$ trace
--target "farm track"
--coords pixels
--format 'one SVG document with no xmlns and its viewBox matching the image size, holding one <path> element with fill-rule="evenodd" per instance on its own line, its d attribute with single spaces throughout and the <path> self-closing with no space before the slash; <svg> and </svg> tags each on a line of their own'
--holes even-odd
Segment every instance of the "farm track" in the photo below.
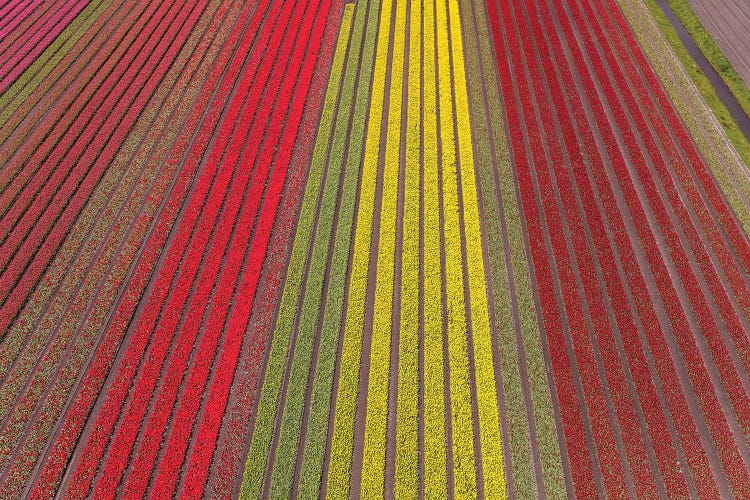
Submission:
<svg viewBox="0 0 750 500">
<path fill-rule="evenodd" d="M 642 0 L 291 0 L 139 2 L 132 0 L 0 0 L 0 497 L 66 497 L 419 498 L 749 496 L 750 486 L 750 172 L 682 67 Z"/>
</svg>

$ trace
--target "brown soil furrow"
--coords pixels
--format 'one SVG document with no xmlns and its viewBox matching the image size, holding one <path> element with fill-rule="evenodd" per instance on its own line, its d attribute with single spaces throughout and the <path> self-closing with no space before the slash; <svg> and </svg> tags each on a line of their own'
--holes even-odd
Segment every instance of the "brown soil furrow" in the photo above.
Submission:
<svg viewBox="0 0 750 500">
<path fill-rule="evenodd" d="M 440 230 L 441 291 L 443 346 L 443 357 L 444 403 L 445 415 L 447 486 L 448 497 L 453 498 L 455 488 L 452 419 L 451 413 L 450 374 L 448 343 L 448 309 L 446 261 L 445 247 L 446 243 L 445 230 L 445 211 L 443 191 L 443 174 L 442 170 L 443 156 L 442 134 L 438 132 L 442 130 L 441 117 L 440 99 L 435 99 L 435 105 L 437 140 L 438 175 L 439 220 Z M 441 91 L 439 84 L 438 57 L 439 53 L 437 36 L 434 36 L 434 50 L 435 83 L 436 95 Z M 434 16 L 434 32 L 438 33 L 437 16 Z M 433 12 L 437 12 L 437 0 L 433 0 Z"/>
<path fill-rule="evenodd" d="M 425 115 L 424 111 L 425 95 L 425 73 L 424 69 L 425 51 L 424 29 L 425 23 L 423 18 L 422 23 L 420 43 L 420 122 L 419 183 L 419 261 L 419 293 L 418 358 L 417 388 L 418 392 L 417 414 L 418 426 L 418 471 L 417 475 L 419 500 L 425 500 L 425 411 L 424 392 L 425 382 L 425 313 L 424 309 L 425 301 L 424 283 L 425 279 L 425 232 L 424 228 L 425 212 L 425 188 L 424 184 L 425 172 L 425 160 L 424 156 L 425 140 L 424 125 Z M 420 0 L 420 12 L 425 13 L 425 0 Z"/>
</svg>

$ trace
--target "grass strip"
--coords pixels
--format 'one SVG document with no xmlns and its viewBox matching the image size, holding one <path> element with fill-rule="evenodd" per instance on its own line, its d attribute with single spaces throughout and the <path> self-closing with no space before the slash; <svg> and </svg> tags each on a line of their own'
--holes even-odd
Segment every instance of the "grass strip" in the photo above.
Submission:
<svg viewBox="0 0 750 500">
<path fill-rule="evenodd" d="M 671 25 L 659 7 L 650 0 L 643 2 L 617 1 L 648 58 L 651 66 L 658 75 L 695 142 L 701 151 L 723 192 L 746 231 L 750 233 L 750 182 L 747 165 L 750 165 L 750 146 L 707 80 L 697 67 Z M 668 49 L 667 44 L 671 44 L 672 50 Z"/>
<path fill-rule="evenodd" d="M 461 169 L 460 181 L 466 251 L 465 257 L 471 306 L 471 318 L 479 424 L 485 495 L 490 498 L 506 498 L 506 489 L 502 446 L 494 369 L 492 341 L 482 245 L 471 129 L 459 9 L 457 0 L 448 0 L 450 16 L 450 32 L 453 61 L 457 139 Z"/>
<path fill-rule="evenodd" d="M 270 433 L 273 429 L 274 411 L 263 411 L 266 407 L 276 408 L 275 402 L 264 402 L 270 397 L 276 398 L 280 389 L 281 379 L 295 313 L 298 294 L 301 288 L 305 261 L 304 257 L 312 234 L 312 228 L 317 202 L 317 192 L 321 185 L 327 149 L 333 128 L 333 116 L 339 96 L 339 84 L 341 80 L 348 38 L 340 36 L 336 48 L 316 141 L 304 195 L 298 226 L 287 275 L 287 279 L 280 305 L 280 313 L 271 348 L 265 380 L 263 385 L 255 427 L 262 430 L 254 436 L 246 464 L 241 492 L 242 497 L 259 497 L 266 464 L 265 458 L 270 442 Z M 264 453 L 258 458 L 257 454 L 262 438 Z M 268 437 L 263 434 L 263 429 L 267 429 Z"/>
<path fill-rule="evenodd" d="M 668 19 L 655 0 L 643 0 L 665 39 L 673 49 L 675 54 L 690 77 L 698 91 L 717 118 L 727 136 L 746 164 L 750 166 L 750 144 L 727 109 L 721 101 L 714 88 L 692 58 Z M 714 40 L 700 22 L 686 0 L 668 0 L 673 10 L 709 62 L 726 83 L 745 112 L 750 114 L 750 91 L 738 75 Z M 630 25 L 641 39 L 646 28 L 639 23 L 633 24 L 634 19 L 630 17 Z"/>
<path fill-rule="evenodd" d="M 422 23 L 421 0 L 412 0 L 410 4 L 409 51 L 407 85 L 407 118 L 406 129 L 404 194 L 401 265 L 399 348 L 396 430 L 396 447 L 394 493 L 397 498 L 417 498 L 419 493 L 418 476 L 419 437 L 418 418 L 419 367 L 420 273 L 420 201 L 421 99 L 421 67 Z M 440 298 L 439 294 L 429 300 Z"/>
<path fill-rule="evenodd" d="M 729 60 L 695 13 L 687 0 L 667 0 L 673 11 L 708 61 L 725 82 L 746 114 L 750 115 L 750 90 L 731 64 Z M 654 0 L 648 0 L 649 3 L 654 2 Z"/>
<path fill-rule="evenodd" d="M 361 59 L 353 119 L 342 194 L 339 204 L 338 221 L 330 267 L 323 319 L 318 363 L 313 384 L 307 435 L 304 450 L 299 489 L 299 496 L 303 498 L 315 496 L 320 488 L 329 413 L 338 340 L 340 335 L 352 234 L 356 193 L 361 178 L 360 171 L 364 146 L 373 72 L 375 43 L 377 34 L 377 23 L 372 21 L 379 15 L 380 1 L 374 0 L 367 3 L 369 7 L 368 19 Z"/>
<path fill-rule="evenodd" d="M 426 498 L 447 498 L 446 420 L 443 339 L 443 316 L 442 299 L 440 207 L 437 113 L 436 47 L 435 22 L 435 1 L 425 0 L 424 5 L 423 21 L 424 53 L 424 118 L 423 122 L 424 212 L 422 221 L 424 236 L 424 280 L 423 284 L 424 308 L 424 407 L 423 411 L 424 427 L 424 490 Z"/>
<path fill-rule="evenodd" d="M 726 441 L 730 436 L 725 415 L 722 413 L 701 355 L 690 332 L 685 310 L 680 307 L 671 307 L 667 309 L 675 336 L 668 341 L 680 343 L 684 361 L 679 364 L 687 367 L 687 375 L 691 378 L 707 421 L 711 428 L 706 429 L 717 442 Z M 654 186 L 648 182 L 640 190 L 629 178 L 628 167 L 623 156 L 613 156 L 614 175 L 623 180 L 621 188 L 630 208 L 634 226 L 645 247 L 645 254 L 649 257 L 660 294 L 666 304 L 678 304 L 677 292 L 670 281 L 664 260 L 656 257 L 660 256 L 658 244 L 653 234 L 653 226 L 639 199 L 655 199 Z M 596 74 L 606 96 L 606 102 L 617 103 L 618 97 L 606 76 L 601 74 L 602 63 L 597 53 L 586 54 L 579 51 L 574 55 L 573 60 L 583 78 L 583 82 L 590 101 L 598 108 L 592 111 L 597 121 L 603 120 L 606 115 L 606 108 L 602 109 L 595 99 L 597 89 L 589 71 Z M 685 287 L 691 301 L 695 302 L 696 293 L 694 279 L 690 274 L 691 270 L 686 258 L 676 252 L 681 245 L 676 243 L 669 224 L 660 221 L 659 226 L 663 226 L 672 255 L 673 263 L 687 283 Z M 634 157 L 642 159 L 633 161 L 635 168 L 645 168 L 642 160 L 644 152 L 640 150 L 634 136 L 634 130 L 624 122 L 625 117 L 615 115 L 616 126 L 622 134 L 622 141 Z M 653 219 L 664 221 L 663 208 L 651 201 L 659 208 L 650 214 Z M 599 125 L 601 131 L 605 133 L 605 141 L 616 142 L 609 129 Z M 572 26 L 566 16 L 560 16 L 567 37 Z M 701 412 L 694 406 L 694 410 L 685 414 L 697 415 Z M 722 451 L 733 452 L 725 447 L 718 449 L 720 455 Z M 558 11 L 563 11 L 564 6 L 557 6 Z M 587 60 L 590 55 L 594 61 Z M 736 459 L 736 455 L 727 458 Z M 707 452 L 712 453 L 707 445 Z"/>
<path fill-rule="evenodd" d="M 111 0 L 94 0 L 88 5 L 34 61 L 5 92 L 0 94 L 0 128 L 4 124 L 8 117 L 12 115 L 26 98 L 30 95 L 40 82 L 46 78 L 49 74 L 107 7 Z"/>
<path fill-rule="evenodd" d="M 728 209 L 704 163 L 658 84 L 658 80 L 648 70 L 648 64 L 642 56 L 638 61 L 646 78 L 640 81 L 634 67 L 634 61 L 625 58 L 625 64 L 613 59 L 613 52 L 606 53 L 616 78 L 623 78 L 619 73 L 621 65 L 632 82 L 631 86 L 643 102 L 648 102 L 650 87 L 667 115 L 662 120 L 654 106 L 646 106 L 643 113 L 649 116 L 655 125 L 656 135 L 665 146 L 672 162 L 672 169 L 658 162 L 655 166 L 662 179 L 669 179 L 670 174 L 678 178 L 682 188 L 666 183 L 667 196 L 671 199 L 679 218 L 685 220 L 690 217 L 682 203 L 686 203 L 695 208 L 708 248 L 712 247 L 719 262 L 719 273 L 711 263 L 705 248 L 699 244 L 700 236 L 690 224 L 683 224 L 685 237 L 680 238 L 688 241 L 716 303 L 730 332 L 738 332 L 742 330 L 737 313 L 729 302 L 729 298 L 721 283 L 728 281 L 741 302 L 750 292 L 745 281 L 734 272 L 738 263 L 730 255 L 729 245 L 733 246 L 740 255 L 747 258 L 748 244 L 739 229 L 736 219 L 731 216 Z M 712 351 L 720 372 L 729 387 L 739 383 L 738 376 L 747 369 L 749 348 L 745 335 L 733 335 L 734 346 L 744 367 L 734 371 L 730 368 L 733 364 L 726 346 L 726 342 L 715 326 L 704 329 L 704 337 Z M 734 399 L 735 410 L 741 422 L 750 422 L 750 410 L 747 399 Z M 716 220 L 706 212 L 714 210 L 721 225 L 729 234 L 729 238 L 722 238 Z M 683 163 L 678 155 L 677 147 L 684 151 L 692 168 Z M 615 33 L 618 29 L 605 17 L 605 29 Z M 627 50 L 623 45 L 615 44 L 614 53 L 626 54 Z M 645 127 L 641 113 L 636 113 L 636 127 Z M 596 18 L 589 5 L 585 4 L 586 15 L 592 19 Z M 698 317 L 710 315 L 709 311 L 703 308 L 703 313 L 698 313 Z M 670 130 L 677 134 L 677 140 L 672 142 Z M 605 38 L 599 33 L 601 45 L 605 47 Z M 647 135 L 648 142 L 653 142 L 651 135 Z M 737 395 L 732 389 L 728 389 L 729 394 Z M 616 42 L 623 43 L 620 39 L 613 37 Z M 683 197 L 687 198 L 687 202 L 681 202 Z M 694 303 L 697 312 L 700 306 Z M 704 193 L 709 201 L 703 200 Z M 634 39 L 630 37 L 631 43 L 635 44 Z"/>
<path fill-rule="evenodd" d="M 676 223 L 670 222 L 667 211 L 659 204 L 654 183 L 644 182 L 643 191 L 654 209 L 653 216 L 664 235 L 664 241 L 668 247 L 676 268 L 682 277 L 685 290 L 697 317 L 697 322 L 701 330 L 700 335 L 696 332 L 684 338 L 687 345 L 684 349 L 694 352 L 697 361 L 702 359 L 701 367 L 710 367 L 708 356 L 712 356 L 717 370 L 726 385 L 726 392 L 733 404 L 735 412 L 740 421 L 747 421 L 748 410 L 747 399 L 737 389 L 737 371 L 731 370 L 731 363 L 728 358 L 727 347 L 720 339 L 719 324 L 717 320 L 713 321 L 697 281 L 695 264 L 690 265 L 685 256 L 690 250 L 688 245 L 693 246 L 697 238 L 683 226 L 688 237 L 681 237 L 675 227 Z M 730 471 L 740 464 L 739 451 L 731 445 L 730 429 L 733 416 L 721 413 L 718 400 L 714 400 L 714 404 L 705 404 L 704 413 L 716 415 L 714 434 L 718 453 Z M 623 98 L 634 121 L 633 128 L 644 131 L 645 127 L 640 106 L 632 101 L 637 88 L 629 87 L 627 92 L 623 92 Z M 592 64 L 600 79 L 605 92 L 609 94 L 610 102 L 616 102 L 616 89 L 607 76 L 601 73 L 604 62 L 597 53 L 591 53 Z M 633 142 L 633 131 L 627 130 L 625 124 L 621 122 L 620 126 L 626 144 L 634 151 L 636 146 Z M 648 171 L 643 163 L 636 161 L 634 166 L 641 178 L 648 179 L 655 174 Z M 736 474 L 738 488 L 750 488 L 749 476 L 742 474 Z M 645 134 L 646 151 L 653 158 L 657 157 L 650 144 L 653 140 L 650 134 Z M 679 211 L 681 201 L 679 196 L 668 191 L 667 195 L 674 200 L 671 204 Z M 610 63 L 615 78 L 619 78 L 620 69 L 618 64 Z M 671 123 L 672 128 L 677 131 L 680 125 L 676 118 Z M 661 162 L 654 162 L 656 169 L 662 170 L 663 166 Z M 702 265 L 701 255 L 697 255 L 698 265 Z M 678 215 L 684 220 L 685 216 L 678 211 Z M 584 41 L 590 35 L 584 33 Z M 695 165 L 696 170 L 700 169 L 701 165 Z M 711 282 L 711 276 L 707 276 L 707 281 Z M 683 148 L 688 149 L 689 141 Z"/>
<path fill-rule="evenodd" d="M 442 175 L 445 254 L 448 327 L 447 336 L 450 375 L 451 417 L 452 422 L 455 493 L 457 498 L 475 498 L 477 494 L 477 481 L 474 452 L 474 437 L 467 337 L 467 321 L 464 299 L 463 261 L 459 212 L 457 156 L 454 125 L 453 106 L 454 93 L 451 70 L 451 51 L 449 43 L 448 8 L 447 1 L 437 1 L 436 18 L 437 30 L 438 82 L 440 125 L 440 137 L 442 145 L 442 157 L 440 163 Z"/>
<path fill-rule="evenodd" d="M 328 474 L 326 478 L 326 494 L 329 499 L 345 498 L 349 494 L 356 408 L 363 336 L 369 264 L 381 135 L 381 126 L 385 94 L 385 86 L 389 55 L 389 34 L 391 30 L 392 0 L 385 0 L 382 7 L 378 31 L 378 37 L 364 158 L 362 166 L 362 180 L 350 280 L 348 303 L 345 323 L 338 391 L 336 395 L 335 415 Z"/>
<path fill-rule="evenodd" d="M 396 3 L 395 24 L 393 40 L 391 87 L 384 162 L 382 204 L 380 222 L 379 247 L 377 251 L 377 268 L 371 346 L 363 458 L 362 493 L 363 498 L 382 498 L 384 494 L 384 484 L 390 367 L 391 337 L 394 295 L 395 251 L 400 160 L 400 148 L 403 127 L 402 118 L 404 67 L 406 32 L 407 1 Z"/>
<path fill-rule="evenodd" d="M 619 0 L 619 4 L 649 60 L 651 66 L 658 75 L 668 93 L 670 98 L 707 162 L 720 187 L 746 231 L 750 233 L 750 181 L 747 167 L 749 155 L 743 154 L 743 148 L 727 139 L 733 135 L 725 129 L 725 120 L 717 113 L 715 117 L 705 103 L 711 103 L 710 98 L 704 95 L 701 100 L 700 87 L 692 83 L 686 73 L 691 71 L 691 63 L 681 65 L 680 60 L 674 54 L 687 53 L 683 46 L 681 50 L 674 48 L 674 52 L 666 46 L 668 37 L 665 32 L 673 29 L 663 15 L 660 9 L 652 13 L 653 19 L 642 2 Z M 662 19 L 657 18 L 657 14 L 662 14 Z"/>
</svg>

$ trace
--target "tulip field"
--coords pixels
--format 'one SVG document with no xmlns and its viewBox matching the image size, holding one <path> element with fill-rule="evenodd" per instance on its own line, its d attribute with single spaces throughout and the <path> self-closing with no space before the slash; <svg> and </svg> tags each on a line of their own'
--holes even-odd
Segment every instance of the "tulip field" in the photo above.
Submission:
<svg viewBox="0 0 750 500">
<path fill-rule="evenodd" d="M 0 498 L 750 498 L 750 168 L 743 160 L 745 137 L 728 135 L 669 43 L 647 0 L 0 0 Z"/>
</svg>

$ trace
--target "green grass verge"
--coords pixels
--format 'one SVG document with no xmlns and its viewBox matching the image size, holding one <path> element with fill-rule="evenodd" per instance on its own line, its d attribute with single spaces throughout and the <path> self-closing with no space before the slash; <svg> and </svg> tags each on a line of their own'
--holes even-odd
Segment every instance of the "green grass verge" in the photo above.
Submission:
<svg viewBox="0 0 750 500">
<path fill-rule="evenodd" d="M 750 90 L 747 85 L 737 73 L 724 53 L 694 12 L 687 0 L 668 0 L 673 11 L 711 65 L 725 82 L 746 114 L 750 115 Z"/>
<path fill-rule="evenodd" d="M 718 119 L 728 137 L 746 164 L 750 166 L 750 144 L 727 109 L 723 104 L 709 80 L 697 65 L 680 39 L 678 34 L 655 0 L 644 0 L 645 3 L 663 35 L 667 40 L 703 98 Z M 668 0 L 673 10 L 709 62 L 716 70 L 731 90 L 741 107 L 750 115 L 750 91 L 731 65 L 724 54 L 693 12 L 686 0 Z"/>
<path fill-rule="evenodd" d="M 749 155 L 747 142 L 730 117 L 702 73 L 697 72 L 695 65 L 669 22 L 652 0 L 616 0 L 620 7 L 651 65 L 659 77 L 676 109 L 689 131 L 746 232 L 750 233 L 750 182 L 748 175 Z M 704 82 L 702 86 L 695 83 L 696 77 Z M 717 114 L 716 109 L 724 109 L 724 114 Z"/>
</svg>

